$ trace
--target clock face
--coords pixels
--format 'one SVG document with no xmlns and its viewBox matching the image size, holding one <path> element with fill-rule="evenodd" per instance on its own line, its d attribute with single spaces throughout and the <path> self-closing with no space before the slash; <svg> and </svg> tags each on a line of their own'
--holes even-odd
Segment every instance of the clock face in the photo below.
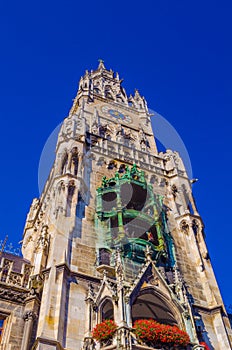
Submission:
<svg viewBox="0 0 232 350">
<path fill-rule="evenodd" d="M 103 106 L 102 108 L 102 112 L 106 114 L 111 117 L 118 119 L 120 121 L 122 121 L 128 123 L 132 123 L 132 121 L 131 117 L 120 112 L 114 109 L 110 108 L 107 106 Z"/>
</svg>

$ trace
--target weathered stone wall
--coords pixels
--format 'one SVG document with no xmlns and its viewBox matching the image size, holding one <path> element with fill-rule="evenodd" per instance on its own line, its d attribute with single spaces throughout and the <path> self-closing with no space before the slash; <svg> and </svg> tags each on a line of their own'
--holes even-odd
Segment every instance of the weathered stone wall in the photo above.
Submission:
<svg viewBox="0 0 232 350">
<path fill-rule="evenodd" d="M 1 344 L 0 349 L 5 350 L 19 350 L 21 345 L 23 335 L 24 323 L 23 317 L 24 313 L 24 305 L 16 305 L 18 304 L 9 300 L 3 300 L 1 297 L 0 304 L 0 314 L 6 317 L 6 320 L 4 324 L 4 328 L 2 336 L 2 340 Z"/>
</svg>

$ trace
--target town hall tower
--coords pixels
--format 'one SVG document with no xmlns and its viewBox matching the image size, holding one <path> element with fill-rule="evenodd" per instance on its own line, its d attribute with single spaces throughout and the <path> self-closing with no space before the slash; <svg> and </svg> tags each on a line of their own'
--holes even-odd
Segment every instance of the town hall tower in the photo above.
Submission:
<svg viewBox="0 0 232 350">
<path fill-rule="evenodd" d="M 212 267 L 205 240 L 204 225 L 192 195 L 192 182 L 178 153 L 174 151 L 158 152 L 151 124 L 151 119 L 145 98 L 136 89 L 133 96 L 128 96 L 122 84 L 119 74 L 105 68 L 102 60 L 95 71 L 86 71 L 80 81 L 78 91 L 68 116 L 64 120 L 58 136 L 55 160 L 40 198 L 33 200 L 25 225 L 22 247 L 23 259 L 2 252 L 0 278 L 0 312 L 4 326 L 2 332 L 0 349 L 13 350 L 92 350 L 96 348 L 134 350 L 151 349 L 150 345 L 137 339 L 132 328 L 136 321 L 153 319 L 159 323 L 177 327 L 188 334 L 190 342 L 184 349 L 204 349 L 200 343 L 206 343 L 209 349 L 222 350 L 231 349 L 231 331 L 228 319 Z M 91 336 L 95 326 L 106 320 L 113 320 L 118 329 L 107 344 L 97 341 Z"/>
</svg>

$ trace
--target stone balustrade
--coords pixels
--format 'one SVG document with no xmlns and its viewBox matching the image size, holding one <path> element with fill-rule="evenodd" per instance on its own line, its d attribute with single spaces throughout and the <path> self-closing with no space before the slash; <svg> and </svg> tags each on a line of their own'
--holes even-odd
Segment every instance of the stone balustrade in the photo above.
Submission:
<svg viewBox="0 0 232 350">
<path fill-rule="evenodd" d="M 11 285 L 13 286 L 26 288 L 28 285 L 32 267 L 21 257 L 16 256 L 12 254 L 6 253 L 2 253 L 1 257 L 0 272 L 0 282 Z"/>
</svg>

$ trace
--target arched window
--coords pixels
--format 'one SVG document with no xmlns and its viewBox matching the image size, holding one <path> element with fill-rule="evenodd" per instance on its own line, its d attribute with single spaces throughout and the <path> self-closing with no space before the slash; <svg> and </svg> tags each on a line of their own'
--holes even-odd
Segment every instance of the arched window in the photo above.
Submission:
<svg viewBox="0 0 232 350">
<path fill-rule="evenodd" d="M 65 186 L 64 181 L 62 181 L 58 183 L 58 187 L 57 187 L 59 198 L 60 199 L 61 194 L 64 193 L 65 189 Z"/>
<path fill-rule="evenodd" d="M 160 186 L 161 187 L 165 187 L 166 183 L 166 182 L 165 178 L 161 178 L 160 181 L 159 187 Z"/>
<path fill-rule="evenodd" d="M 78 200 L 76 208 L 76 217 L 81 219 L 85 217 L 85 202 L 80 192 L 78 192 Z"/>
<path fill-rule="evenodd" d="M 150 179 L 150 183 L 153 184 L 158 184 L 158 179 L 156 175 L 152 175 Z"/>
<path fill-rule="evenodd" d="M 199 234 L 198 233 L 199 228 L 199 224 L 198 224 L 197 220 L 194 219 L 192 222 L 192 228 L 195 235 Z"/>
<path fill-rule="evenodd" d="M 100 125 L 99 128 L 99 133 L 100 137 L 105 137 L 106 129 L 106 127 L 102 125 Z"/>
<path fill-rule="evenodd" d="M 119 173 L 124 173 L 126 169 L 126 168 L 125 164 L 121 164 L 119 168 L 119 172 L 118 170 Z"/>
<path fill-rule="evenodd" d="M 113 160 L 111 161 L 110 161 L 108 165 L 108 169 L 113 169 L 117 167 L 117 163 Z"/>
<path fill-rule="evenodd" d="M 101 321 L 108 320 L 114 320 L 114 310 L 112 301 L 110 299 L 106 299 L 102 304 L 100 309 L 101 313 Z"/>
<path fill-rule="evenodd" d="M 61 175 L 66 173 L 68 160 L 68 155 L 66 151 L 65 154 L 64 153 L 63 158 L 61 164 Z"/>
<path fill-rule="evenodd" d="M 135 300 L 132 306 L 132 318 L 133 324 L 136 320 L 143 319 L 153 319 L 160 323 L 172 325 L 178 325 L 175 315 L 176 311 L 172 310 L 168 302 L 152 288 L 146 288 L 141 291 Z"/>
<path fill-rule="evenodd" d="M 180 224 L 180 228 L 183 233 L 188 234 L 189 232 L 189 224 L 184 220 L 182 220 Z"/>
<path fill-rule="evenodd" d="M 69 185 L 68 186 L 68 190 L 67 203 L 67 207 L 66 214 L 68 218 L 71 214 L 72 202 L 75 189 L 75 186 L 74 181 L 70 181 Z"/>
<path fill-rule="evenodd" d="M 112 90 L 110 86 L 108 84 L 105 88 L 105 97 L 113 100 Z"/>
<path fill-rule="evenodd" d="M 76 147 L 75 146 L 72 150 L 72 157 L 71 172 L 72 174 L 77 175 L 78 169 L 78 148 Z"/>
<path fill-rule="evenodd" d="M 175 186 L 177 185 L 172 185 L 171 189 L 173 197 L 175 198 L 173 199 L 176 199 L 178 191 L 177 187 Z"/>
</svg>

